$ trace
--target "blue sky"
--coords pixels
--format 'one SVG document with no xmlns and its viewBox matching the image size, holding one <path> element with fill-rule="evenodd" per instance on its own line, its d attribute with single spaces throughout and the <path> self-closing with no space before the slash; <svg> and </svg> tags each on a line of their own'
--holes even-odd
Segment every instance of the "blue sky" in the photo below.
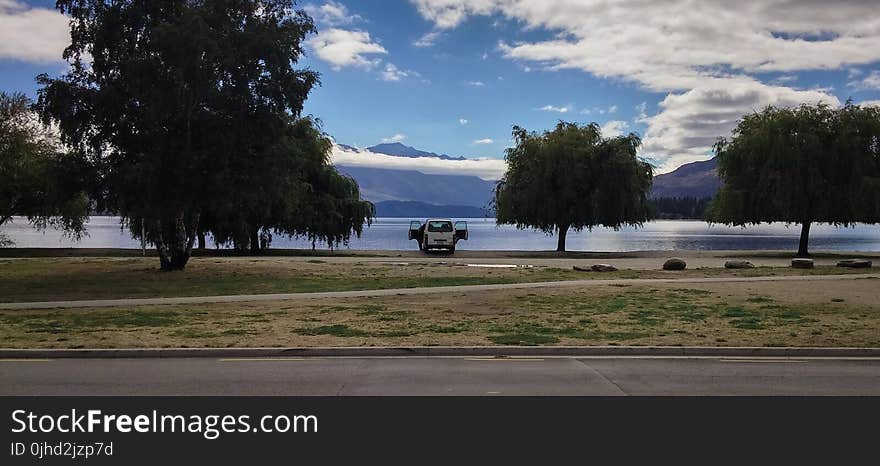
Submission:
<svg viewBox="0 0 880 466">
<path fill-rule="evenodd" d="M 707 158 L 712 141 L 729 133 L 738 116 L 769 104 L 788 105 L 823 100 L 835 106 L 848 98 L 873 105 L 880 102 L 880 33 L 875 2 L 864 0 L 825 2 L 817 0 L 760 0 L 732 11 L 729 1 L 708 0 L 698 5 L 682 0 L 651 2 L 623 0 L 612 5 L 598 0 L 413 0 L 409 1 L 344 0 L 299 2 L 316 20 L 320 33 L 309 40 L 309 53 L 302 64 L 321 72 L 323 84 L 309 98 L 305 111 L 322 119 L 325 130 L 341 143 L 362 147 L 393 140 L 428 151 L 476 158 L 501 159 L 513 125 L 535 130 L 549 129 L 560 119 L 602 124 L 608 134 L 634 131 L 644 137 L 642 156 L 654 160 L 662 172 L 687 162 Z M 52 10 L 51 1 L 0 0 L 0 24 L 13 25 L 0 32 L 0 89 L 35 94 L 34 75 L 62 73 L 66 65 L 57 58 L 67 33 L 64 18 Z M 471 170 L 454 164 L 443 169 L 450 172 Z M 386 164 L 388 159 L 375 159 L 375 166 Z"/>
</svg>

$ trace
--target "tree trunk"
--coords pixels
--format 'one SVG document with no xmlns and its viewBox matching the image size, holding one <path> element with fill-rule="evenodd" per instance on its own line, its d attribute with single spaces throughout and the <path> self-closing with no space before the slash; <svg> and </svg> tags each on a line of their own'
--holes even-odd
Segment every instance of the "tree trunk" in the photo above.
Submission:
<svg viewBox="0 0 880 466">
<path fill-rule="evenodd" d="M 183 270 L 190 258 L 198 224 L 198 215 L 194 221 L 187 221 L 186 216 L 183 212 L 178 212 L 173 220 L 165 222 L 160 221 L 158 225 L 159 232 L 156 246 L 160 261 L 161 270 L 168 271 Z"/>
<path fill-rule="evenodd" d="M 556 252 L 566 252 L 566 245 L 565 247 L 567 234 L 570 225 L 559 225 L 558 228 L 558 240 Z"/>
<path fill-rule="evenodd" d="M 250 245 L 252 254 L 259 254 L 260 250 L 260 246 L 259 229 L 256 229 L 251 232 Z"/>
<path fill-rule="evenodd" d="M 203 231 L 199 231 L 197 236 L 198 240 L 198 249 L 204 251 L 206 248 L 206 236 L 204 232 Z"/>
<path fill-rule="evenodd" d="M 808 244 L 811 222 L 807 221 L 802 224 L 802 228 L 800 236 L 799 247 L 797 257 L 809 257 L 810 255 L 808 251 Z"/>
</svg>

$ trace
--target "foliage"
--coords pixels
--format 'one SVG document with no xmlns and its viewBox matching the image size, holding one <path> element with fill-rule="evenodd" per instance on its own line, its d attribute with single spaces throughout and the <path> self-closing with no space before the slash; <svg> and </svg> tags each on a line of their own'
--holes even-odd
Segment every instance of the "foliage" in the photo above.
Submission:
<svg viewBox="0 0 880 466">
<path fill-rule="evenodd" d="M 307 209 L 321 203 L 310 198 L 296 197 L 293 193 L 320 197 L 329 194 L 318 189 L 332 177 L 326 164 L 323 137 L 310 119 L 301 117 L 304 102 L 319 76 L 309 69 L 294 69 L 303 52 L 303 40 L 316 29 L 310 17 L 296 9 L 293 0 L 183 0 L 153 1 L 59 0 L 58 8 L 71 17 L 71 45 L 63 52 L 72 69 L 59 80 L 42 75 L 39 104 L 44 120 L 59 121 L 62 138 L 86 158 L 101 165 L 103 208 L 120 214 L 137 237 L 143 229 L 147 241 L 156 245 L 163 270 L 184 269 L 197 234 L 213 230 L 220 239 L 254 246 L 273 228 L 341 240 L 348 238 L 339 221 L 332 228 L 290 219 L 316 215 Z M 308 179 L 310 172 L 324 175 L 324 179 Z M 363 219 L 351 228 L 359 232 Z"/>
<path fill-rule="evenodd" d="M 652 181 L 652 169 L 649 164 L 638 159 L 635 152 L 642 141 L 634 134 L 609 138 L 602 137 L 599 126 L 594 123 L 582 126 L 573 123 L 559 122 L 554 130 L 540 134 L 517 127 L 512 128 L 515 146 L 507 150 L 505 158 L 509 169 L 496 187 L 495 202 L 497 222 L 501 224 L 514 224 L 519 228 L 535 228 L 548 234 L 559 232 L 558 251 L 564 251 L 567 231 L 603 226 L 617 229 L 624 224 L 639 225 L 648 219 L 649 207 L 647 197 Z"/>
<path fill-rule="evenodd" d="M 880 109 L 855 105 L 849 101 L 843 108 L 833 108 L 825 104 L 805 105 L 794 108 L 769 107 L 762 111 L 744 116 L 734 130 L 732 140 L 720 139 L 714 148 L 718 158 L 718 170 L 724 184 L 710 206 L 709 215 L 711 220 L 729 224 L 742 225 L 776 221 L 802 224 L 802 232 L 798 255 L 809 255 L 807 246 L 810 224 L 816 222 L 847 226 L 856 222 L 873 223 L 880 221 Z"/>
<path fill-rule="evenodd" d="M 652 211 L 651 218 L 670 219 L 703 219 L 706 210 L 712 198 L 682 197 L 660 197 L 658 198 L 652 198 L 650 201 Z"/>
<path fill-rule="evenodd" d="M 77 239 L 86 233 L 84 225 L 88 217 L 89 200 L 84 190 L 91 174 L 87 165 L 67 155 L 48 127 L 42 125 L 30 108 L 30 101 L 25 95 L 0 92 L 0 181 L 0 226 L 12 220 L 12 216 L 26 216 L 31 224 L 38 228 L 54 227 Z M 12 246 L 12 240 L 0 235 L 0 246 Z"/>
</svg>

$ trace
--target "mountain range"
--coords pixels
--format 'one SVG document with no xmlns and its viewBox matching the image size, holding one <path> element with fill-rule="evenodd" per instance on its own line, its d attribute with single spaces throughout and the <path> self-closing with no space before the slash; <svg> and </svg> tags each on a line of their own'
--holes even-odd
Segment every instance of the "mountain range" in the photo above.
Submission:
<svg viewBox="0 0 880 466">
<path fill-rule="evenodd" d="M 494 192 L 495 182 L 484 180 L 476 176 L 428 174 L 413 170 L 402 170 L 357 166 L 337 165 L 339 171 L 355 179 L 358 183 L 363 197 L 375 203 L 378 217 L 401 217 L 420 218 L 433 216 L 462 218 L 487 216 L 493 214 L 489 208 Z M 721 183 L 716 171 L 717 163 L 714 159 L 686 164 L 671 172 L 655 176 L 650 198 L 688 197 L 701 198 L 713 197 Z M 428 157 L 446 160 L 467 160 L 463 157 L 455 157 L 423 151 L 398 143 L 376 145 L 365 149 L 371 152 L 406 158 Z M 351 146 L 339 145 L 342 149 L 354 152 L 361 151 Z"/>
</svg>

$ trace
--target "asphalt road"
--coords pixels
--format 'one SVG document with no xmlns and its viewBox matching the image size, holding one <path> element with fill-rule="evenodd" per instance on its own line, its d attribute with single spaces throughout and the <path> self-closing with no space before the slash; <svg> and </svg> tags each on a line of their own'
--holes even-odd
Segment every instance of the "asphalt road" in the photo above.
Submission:
<svg viewBox="0 0 880 466">
<path fill-rule="evenodd" d="M 212 358 L 130 359 L 0 360 L 0 395 L 880 395 L 880 359 L 652 358 L 643 357 L 633 358 L 419 358 L 266 358 L 216 359 Z"/>
</svg>

